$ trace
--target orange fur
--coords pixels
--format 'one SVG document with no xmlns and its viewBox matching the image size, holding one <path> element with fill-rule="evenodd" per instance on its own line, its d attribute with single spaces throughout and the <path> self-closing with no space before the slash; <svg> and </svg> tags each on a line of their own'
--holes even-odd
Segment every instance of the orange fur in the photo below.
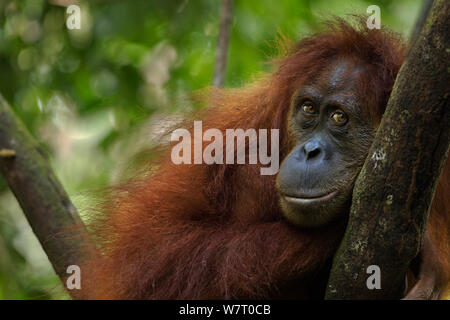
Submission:
<svg viewBox="0 0 450 320">
<path fill-rule="evenodd" d="M 319 298 L 325 285 L 332 256 L 339 243 L 345 228 L 345 221 L 324 227 L 310 230 L 294 228 L 282 219 L 275 184 L 275 176 L 260 176 L 258 165 L 176 165 L 171 162 L 169 149 L 163 158 L 155 164 L 157 171 L 114 189 L 102 208 L 97 222 L 90 226 L 100 243 L 102 258 L 89 260 L 84 267 L 83 287 L 89 298 L 146 299 L 277 298 Z M 214 127 L 223 131 L 228 128 L 280 128 L 280 160 L 290 151 L 286 125 L 292 93 L 304 82 L 312 77 L 331 60 L 338 56 L 347 56 L 363 63 L 369 70 L 361 80 L 360 89 L 365 98 L 367 114 L 377 121 L 381 118 L 397 73 L 407 50 L 397 36 L 382 30 L 368 30 L 363 26 L 355 29 L 341 19 L 330 23 L 327 30 L 302 40 L 279 62 L 277 71 L 249 87 L 224 91 L 214 90 L 208 98 L 211 107 L 192 117 L 203 121 L 203 130 Z M 450 204 L 444 192 L 450 190 L 448 164 L 436 194 L 429 226 L 435 240 L 439 245 L 445 270 L 450 270 L 449 249 Z"/>
</svg>

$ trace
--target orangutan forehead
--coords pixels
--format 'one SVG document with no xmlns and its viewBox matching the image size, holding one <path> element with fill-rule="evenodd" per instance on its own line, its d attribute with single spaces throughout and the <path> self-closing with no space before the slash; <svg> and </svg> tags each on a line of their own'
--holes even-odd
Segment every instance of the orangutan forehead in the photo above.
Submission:
<svg viewBox="0 0 450 320">
<path fill-rule="evenodd" d="M 362 65 L 348 58 L 341 58 L 333 61 L 320 72 L 315 82 L 322 92 L 327 92 L 332 93 L 338 91 L 354 91 L 357 84 L 359 76 L 364 69 Z"/>
</svg>

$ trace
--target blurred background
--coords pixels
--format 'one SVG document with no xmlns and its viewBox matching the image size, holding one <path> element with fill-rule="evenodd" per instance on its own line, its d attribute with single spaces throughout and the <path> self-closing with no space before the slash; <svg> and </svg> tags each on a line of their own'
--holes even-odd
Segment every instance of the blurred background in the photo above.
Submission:
<svg viewBox="0 0 450 320">
<path fill-rule="evenodd" d="M 220 0 L 119 0 L 115 1 L 25 0 L 0 0 L 0 91 L 49 155 L 54 169 L 76 206 L 83 207 L 89 199 L 88 191 L 114 183 L 127 161 L 152 139 L 152 135 L 167 118 L 194 108 L 187 100 L 193 90 L 210 86 L 212 81 L 219 24 Z M 249 82 L 260 74 L 271 70 L 270 59 L 277 56 L 275 44 L 280 33 L 293 40 L 297 40 L 320 29 L 320 21 L 333 15 L 366 14 L 366 8 L 374 3 L 381 8 L 381 23 L 409 38 L 422 4 L 422 0 L 296 0 L 234 0 L 230 43 L 225 87 L 237 87 Z M 60 289 L 61 285 L 41 247 L 28 225 L 17 202 L 0 176 L 0 299 L 59 299 L 68 297 Z M 75 3 L 81 6 L 81 30 L 68 30 L 66 26 L 66 6 Z"/>
</svg>

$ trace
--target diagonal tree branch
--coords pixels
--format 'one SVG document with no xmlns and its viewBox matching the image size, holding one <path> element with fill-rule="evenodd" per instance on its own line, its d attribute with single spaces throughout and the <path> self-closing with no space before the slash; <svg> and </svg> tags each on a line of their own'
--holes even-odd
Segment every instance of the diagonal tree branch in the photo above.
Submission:
<svg viewBox="0 0 450 320">
<path fill-rule="evenodd" d="M 46 157 L 36 141 L 27 130 L 21 121 L 17 118 L 4 98 L 0 94 L 0 171 L 17 199 L 33 230 L 52 264 L 54 269 L 64 284 L 68 275 L 66 271 L 69 265 L 80 265 L 84 254 L 95 252 L 94 246 L 89 238 L 76 209 L 54 174 Z M 75 290 L 71 290 L 71 296 L 80 298 Z"/>
<path fill-rule="evenodd" d="M 427 218 L 440 174 L 448 154 L 450 143 L 450 67 L 449 63 L 450 33 L 450 2 L 446 0 L 436 0 L 422 29 L 397 77 L 386 111 L 367 159 L 355 185 L 349 221 L 344 238 L 334 259 L 326 294 L 326 299 L 399 299 L 403 291 L 406 272 L 411 261 L 418 253 L 423 241 Z M 369 290 L 366 283 L 368 277 L 366 270 L 369 265 L 378 265 L 382 273 L 380 290 Z"/>
</svg>

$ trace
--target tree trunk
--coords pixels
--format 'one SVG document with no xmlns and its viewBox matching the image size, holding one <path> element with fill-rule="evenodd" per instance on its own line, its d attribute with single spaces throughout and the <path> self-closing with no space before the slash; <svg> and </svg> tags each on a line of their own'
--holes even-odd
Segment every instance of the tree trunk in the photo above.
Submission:
<svg viewBox="0 0 450 320">
<path fill-rule="evenodd" d="M 334 259 L 326 294 L 326 299 L 399 299 L 403 294 L 406 272 L 411 261 L 419 252 L 424 236 L 427 218 L 440 174 L 448 154 L 450 139 L 450 64 L 450 0 L 440 0 L 435 2 L 422 29 L 397 77 L 386 111 L 368 156 L 355 185 L 349 221 L 344 238 Z M 366 269 L 372 265 L 378 266 L 381 271 L 381 289 L 369 290 L 366 282 L 369 276 Z"/>
</svg>

